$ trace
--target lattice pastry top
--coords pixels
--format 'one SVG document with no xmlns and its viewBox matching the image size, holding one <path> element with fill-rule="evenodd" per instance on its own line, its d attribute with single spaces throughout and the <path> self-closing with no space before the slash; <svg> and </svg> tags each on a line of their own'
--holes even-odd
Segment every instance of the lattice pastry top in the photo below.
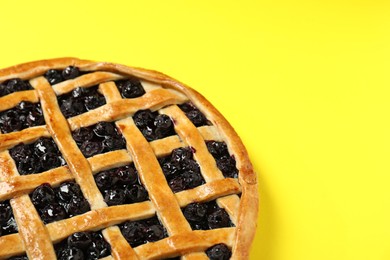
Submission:
<svg viewBox="0 0 390 260">
<path fill-rule="evenodd" d="M 93 62 L 71 58 L 62 58 L 28 63 L 0 70 L 0 259 L 161 259 L 165 258 L 186 259 L 247 259 L 255 231 L 258 205 L 256 177 L 244 146 L 233 129 L 216 109 L 197 92 L 167 76 L 157 72 L 108 63 Z"/>
</svg>

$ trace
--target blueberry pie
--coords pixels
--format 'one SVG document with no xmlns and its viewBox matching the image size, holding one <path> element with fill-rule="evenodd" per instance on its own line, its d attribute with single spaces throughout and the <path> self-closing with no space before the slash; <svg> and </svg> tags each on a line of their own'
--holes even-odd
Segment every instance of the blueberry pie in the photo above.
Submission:
<svg viewBox="0 0 390 260">
<path fill-rule="evenodd" d="M 116 64 L 87 61 L 73 58 L 62 58 L 28 63 L 0 70 L 0 259 L 248 259 L 250 246 L 254 237 L 258 205 L 256 177 L 243 145 L 233 129 L 216 109 L 199 94 L 190 88 L 161 73 Z"/>
</svg>

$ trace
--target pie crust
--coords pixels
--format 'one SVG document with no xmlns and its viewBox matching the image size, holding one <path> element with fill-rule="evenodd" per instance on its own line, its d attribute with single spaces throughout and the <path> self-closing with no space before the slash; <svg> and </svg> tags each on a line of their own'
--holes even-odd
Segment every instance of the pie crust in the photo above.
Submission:
<svg viewBox="0 0 390 260">
<path fill-rule="evenodd" d="M 103 259 L 158 259 L 180 255 L 185 259 L 208 259 L 204 251 L 217 243 L 225 243 L 232 251 L 232 259 L 249 259 L 250 247 L 255 234 L 258 208 L 257 179 L 245 148 L 235 131 L 220 113 L 199 93 L 182 83 L 159 72 L 110 63 L 82 60 L 75 58 L 61 58 L 31 62 L 0 70 L 0 83 L 13 78 L 28 79 L 34 90 L 16 92 L 0 98 L 0 112 L 12 108 L 22 101 L 41 102 L 46 125 L 33 127 L 16 132 L 0 134 L 0 201 L 9 200 L 20 232 L 0 237 L 0 259 L 27 253 L 30 259 L 56 259 L 53 244 L 65 238 L 75 232 L 93 230 L 101 230 L 104 237 L 111 246 L 111 255 Z M 81 215 L 44 225 L 32 203 L 28 194 L 43 182 L 54 186 L 69 180 L 74 180 L 79 184 L 84 195 L 91 207 L 91 211 Z M 149 193 L 150 200 L 144 202 L 108 207 L 94 181 L 93 174 L 103 170 L 124 165 L 133 161 L 142 181 Z M 22 142 L 27 144 L 43 136 L 53 138 L 68 165 L 37 174 L 19 175 L 8 149 Z M 169 154 L 174 148 L 189 146 L 197 150 L 193 155 L 201 168 L 206 184 L 173 194 L 155 157 Z M 85 158 L 72 138 L 71 131 L 97 123 L 101 121 L 113 121 L 122 133 L 127 143 L 127 149 L 114 151 Z M 211 230 L 198 230 L 192 231 L 180 208 L 194 202 L 201 202 L 215 200 L 229 215 L 234 227 Z M 79 86 L 87 87 L 99 84 L 99 90 L 106 99 L 106 104 L 77 116 L 65 119 L 58 106 L 57 96 L 66 93 Z M 144 219 L 157 214 L 169 234 L 167 238 L 133 248 L 127 243 L 117 225 L 123 221 Z M 170 116 L 175 124 L 176 135 L 150 142 L 145 139 L 134 123 L 131 116 L 140 109 L 158 110 Z M 238 179 L 224 178 L 205 144 L 205 140 L 224 141 L 236 161 L 236 166 L 239 171 Z M 142 97 L 131 99 L 122 99 L 113 81 L 130 76 L 141 79 L 146 92 Z M 42 75 L 50 69 L 63 69 L 69 66 L 74 66 L 89 73 L 51 86 Z M 180 104 L 191 101 L 206 117 L 212 124 L 207 126 L 195 127 L 176 104 Z"/>
</svg>

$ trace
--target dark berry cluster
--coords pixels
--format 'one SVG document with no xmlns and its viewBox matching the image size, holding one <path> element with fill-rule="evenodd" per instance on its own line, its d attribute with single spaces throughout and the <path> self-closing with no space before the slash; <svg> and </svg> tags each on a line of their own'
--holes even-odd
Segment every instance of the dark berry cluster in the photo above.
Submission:
<svg viewBox="0 0 390 260">
<path fill-rule="evenodd" d="M 238 178 L 238 170 L 236 167 L 236 162 L 233 156 L 230 156 L 225 142 L 209 141 L 207 141 L 206 144 L 209 151 L 212 154 L 216 161 L 218 167 L 226 178 Z"/>
<path fill-rule="evenodd" d="M 125 140 L 113 122 L 100 122 L 95 125 L 88 127 L 78 129 L 73 132 L 72 135 L 84 156 L 88 158 L 97 154 L 126 148 L 126 144 Z"/>
<path fill-rule="evenodd" d="M 42 112 L 41 107 L 39 103 L 34 103 L 22 101 L 14 108 L 1 112 L 0 113 L 0 128 L 3 133 L 8 133 L 22 130 L 27 128 L 46 124 Z"/>
<path fill-rule="evenodd" d="M 9 202 L 10 201 L 4 201 L 0 202 L 0 236 L 9 235 L 7 234 L 17 233 L 18 231 L 17 225 L 15 220 L 11 206 Z"/>
<path fill-rule="evenodd" d="M 139 79 L 135 78 L 131 78 L 123 80 L 119 80 L 115 82 L 123 98 L 134 98 L 139 97 L 145 94 L 145 91 Z"/>
<path fill-rule="evenodd" d="M 183 111 L 193 124 L 197 127 L 207 125 L 209 125 L 209 122 L 202 112 L 191 103 L 189 102 L 178 106 Z"/>
<path fill-rule="evenodd" d="M 206 203 L 192 203 L 183 208 L 183 213 L 185 217 L 190 224 L 193 230 L 205 230 L 221 228 L 228 227 L 232 227 L 233 225 L 226 211 L 218 206 L 215 201 L 211 201 Z"/>
<path fill-rule="evenodd" d="M 145 201 L 148 199 L 148 194 L 146 190 L 140 181 L 137 171 L 133 164 L 124 166 L 104 171 L 101 172 L 95 175 L 95 181 L 99 189 L 103 195 L 105 201 L 109 206 L 127 204 Z"/>
<path fill-rule="evenodd" d="M 74 89 L 69 93 L 58 96 L 58 101 L 61 111 L 66 118 L 73 117 L 106 104 L 106 101 L 103 95 L 98 92 L 98 86 L 91 87 L 79 87 Z"/>
<path fill-rule="evenodd" d="M 16 164 L 19 174 L 24 175 L 43 172 L 61 166 L 66 165 L 66 162 L 63 158 L 58 148 L 52 139 L 43 137 L 33 143 L 29 144 L 20 144 L 10 149 L 10 155 L 14 160 Z"/>
<path fill-rule="evenodd" d="M 16 92 L 21 91 L 30 90 L 34 90 L 28 81 L 23 81 L 23 80 L 19 78 L 14 78 L 16 79 L 11 79 L 4 82 L 0 84 L 0 97 Z"/>
<path fill-rule="evenodd" d="M 193 158 L 193 152 L 191 148 L 185 147 L 187 148 L 180 148 L 174 149 L 170 155 L 158 159 L 161 167 L 170 187 L 173 192 L 177 192 L 189 189 L 194 188 L 205 183 L 205 182 L 200 172 L 200 168 L 197 162 Z"/>
<path fill-rule="evenodd" d="M 157 217 L 151 217 L 153 218 L 143 220 L 135 221 L 128 221 L 124 223 L 119 226 L 123 235 L 130 245 L 134 247 L 144 244 L 148 242 L 152 242 L 160 240 L 167 237 L 167 233 L 165 229 L 159 221 Z"/>
<path fill-rule="evenodd" d="M 53 85 L 61 82 L 66 80 L 73 79 L 77 77 L 81 74 L 79 68 L 73 66 L 69 66 L 63 70 L 59 70 L 51 69 L 47 71 L 44 75 L 44 76 L 48 81 L 51 85 Z"/>
<path fill-rule="evenodd" d="M 105 240 L 100 232 L 76 232 L 68 237 L 68 238 L 55 245 L 55 249 L 58 260 L 68 260 L 72 259 L 77 260 L 93 260 L 102 258 L 111 255 L 111 247 Z"/>
<path fill-rule="evenodd" d="M 43 184 L 39 186 L 32 192 L 31 197 L 32 202 L 36 208 L 41 218 L 45 224 L 79 215 L 84 213 L 90 210 L 90 207 L 87 201 L 84 197 L 82 193 L 78 184 L 74 182 L 64 182 L 58 188 L 53 188 L 48 184 Z"/>
<path fill-rule="evenodd" d="M 135 125 L 138 127 L 144 136 L 148 141 L 151 141 L 164 138 L 176 134 L 173 127 L 173 123 L 170 117 L 164 114 L 158 114 L 158 112 L 152 112 L 149 110 L 140 110 L 135 113 L 133 117 Z"/>
<path fill-rule="evenodd" d="M 229 260 L 232 254 L 230 249 L 224 244 L 217 244 L 207 249 L 206 252 L 207 256 L 211 259 L 209 260 Z"/>
</svg>

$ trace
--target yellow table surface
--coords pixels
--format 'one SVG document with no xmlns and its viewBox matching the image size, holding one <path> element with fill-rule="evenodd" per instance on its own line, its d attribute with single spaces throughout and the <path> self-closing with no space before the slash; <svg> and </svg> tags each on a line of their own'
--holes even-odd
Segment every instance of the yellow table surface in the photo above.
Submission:
<svg viewBox="0 0 390 260">
<path fill-rule="evenodd" d="M 247 147 L 258 175 L 261 205 L 257 231 L 250 259 L 273 260 L 356 259 L 390 259 L 390 126 L 389 122 L 390 74 L 390 2 L 385 0 L 353 0 L 196 1 L 17 1 L 1 0 L 0 5 L 0 68 L 27 61 L 53 57 L 72 56 L 94 60 L 109 61 L 159 70 L 188 84 L 202 93 L 223 113 L 239 133 Z"/>
</svg>

